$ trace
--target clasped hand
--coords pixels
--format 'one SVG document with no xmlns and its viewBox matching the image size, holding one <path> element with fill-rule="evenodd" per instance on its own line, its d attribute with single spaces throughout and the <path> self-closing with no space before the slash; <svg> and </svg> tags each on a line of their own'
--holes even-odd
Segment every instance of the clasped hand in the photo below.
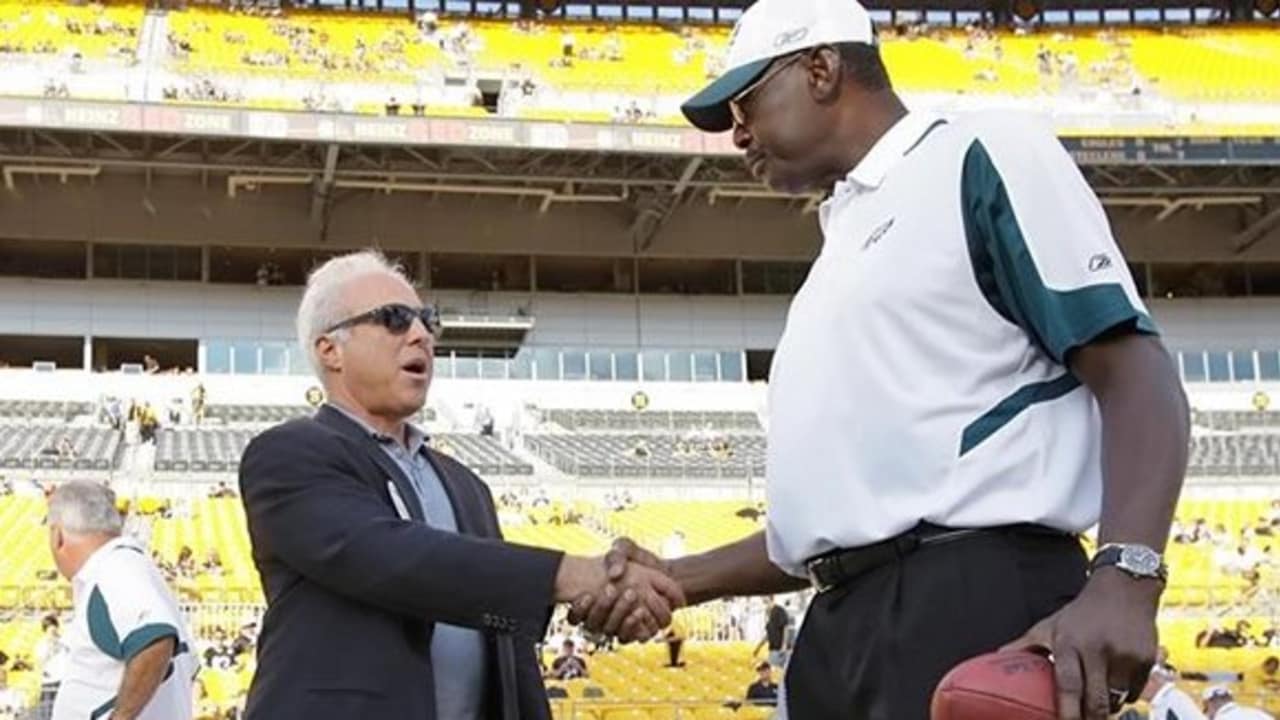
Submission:
<svg viewBox="0 0 1280 720">
<path fill-rule="evenodd" d="M 617 637 L 623 643 L 649 640 L 671 624 L 673 612 L 688 603 L 679 583 L 672 578 L 669 565 L 627 539 L 617 540 L 606 555 L 600 558 L 581 558 L 566 556 L 557 580 L 557 600 L 570 602 L 569 623 L 583 625 L 589 632 Z"/>
</svg>

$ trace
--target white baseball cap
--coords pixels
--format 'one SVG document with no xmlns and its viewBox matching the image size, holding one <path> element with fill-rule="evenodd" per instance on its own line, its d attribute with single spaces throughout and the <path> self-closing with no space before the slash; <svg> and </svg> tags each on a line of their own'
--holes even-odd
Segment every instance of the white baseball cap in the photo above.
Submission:
<svg viewBox="0 0 1280 720">
<path fill-rule="evenodd" d="M 855 0 L 757 0 L 739 19 L 730 37 L 726 72 L 682 105 L 682 112 L 693 125 L 708 132 L 722 132 L 733 128 L 732 116 L 728 106 L 730 101 L 759 78 L 776 58 L 821 45 L 844 43 L 877 44 L 872 20 L 864 8 Z"/>
</svg>

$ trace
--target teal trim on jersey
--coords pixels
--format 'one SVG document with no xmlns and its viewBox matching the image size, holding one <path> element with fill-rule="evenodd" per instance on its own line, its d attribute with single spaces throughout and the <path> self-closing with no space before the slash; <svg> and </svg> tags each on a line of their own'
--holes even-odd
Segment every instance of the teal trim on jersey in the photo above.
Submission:
<svg viewBox="0 0 1280 720">
<path fill-rule="evenodd" d="M 155 623 L 142 626 L 130 633 L 121 643 L 121 650 L 124 660 L 130 660 L 148 646 L 161 639 L 168 637 L 174 638 L 176 643 L 178 636 L 178 631 L 176 627 L 166 623 Z M 176 644 L 174 655 L 178 654 Z"/>
<path fill-rule="evenodd" d="M 91 592 L 87 608 L 87 619 L 89 631 L 92 641 L 102 652 L 115 659 L 120 660 L 124 658 L 118 633 L 111 619 L 106 601 L 99 588 L 95 585 Z"/>
<path fill-rule="evenodd" d="M 90 713 L 89 720 L 98 720 L 114 709 L 117 702 L 117 697 L 113 696 L 108 700 Z"/>
<path fill-rule="evenodd" d="M 1034 383 L 1023 386 L 971 423 L 963 430 L 959 455 L 963 456 L 1010 422 L 1022 412 L 1032 405 L 1057 399 L 1080 387 L 1080 382 L 1074 375 L 1067 373 L 1053 380 Z"/>
<path fill-rule="evenodd" d="M 1134 332 L 1158 335 L 1158 329 L 1149 316 L 1135 308 L 1119 283 L 1104 283 L 1067 291 L 1057 291 L 1046 286 L 1030 252 L 1002 179 L 981 142 L 975 139 L 966 153 L 962 175 L 962 212 L 969 253 L 975 277 L 983 295 L 996 312 L 1028 333 L 1039 348 L 1061 365 L 1071 350 L 1087 344 L 1111 330 L 1123 327 Z"/>
</svg>

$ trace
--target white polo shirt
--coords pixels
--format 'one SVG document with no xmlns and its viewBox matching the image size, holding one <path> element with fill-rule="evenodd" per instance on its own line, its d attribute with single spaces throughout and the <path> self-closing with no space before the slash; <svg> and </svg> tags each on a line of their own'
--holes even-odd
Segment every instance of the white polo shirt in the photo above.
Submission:
<svg viewBox="0 0 1280 720">
<path fill-rule="evenodd" d="M 1221 707 L 1213 716 L 1213 720 L 1275 720 L 1273 716 L 1268 713 L 1258 709 L 1239 705 L 1235 703 L 1230 703 Z"/>
<path fill-rule="evenodd" d="M 1193 699 L 1171 682 L 1161 687 L 1152 697 L 1150 704 L 1149 720 L 1205 720 L 1206 716 Z"/>
<path fill-rule="evenodd" d="M 1094 398 L 1063 365 L 1068 352 L 1112 329 L 1155 333 L 1098 201 L 1048 126 L 1004 111 L 950 119 L 914 112 L 897 123 L 835 189 L 819 211 L 825 243 L 789 311 L 771 371 L 767 462 L 768 544 L 772 561 L 799 576 L 806 560 L 833 549 L 860 546 L 897 535 L 923 521 L 951 527 L 977 527 L 1029 522 L 1080 532 L 1097 522 L 1101 501 L 1100 422 Z"/>
<path fill-rule="evenodd" d="M 69 649 L 67 668 L 55 699 L 52 720 L 96 720 L 109 717 L 128 661 L 157 640 L 171 636 L 177 640 L 177 650 L 165 677 L 138 720 L 189 720 L 192 716 L 192 682 L 199 667 L 190 650 L 192 644 L 186 624 L 164 579 L 145 552 L 128 538 L 116 538 L 94 552 L 72 579 L 74 617 L 63 638 Z"/>
</svg>

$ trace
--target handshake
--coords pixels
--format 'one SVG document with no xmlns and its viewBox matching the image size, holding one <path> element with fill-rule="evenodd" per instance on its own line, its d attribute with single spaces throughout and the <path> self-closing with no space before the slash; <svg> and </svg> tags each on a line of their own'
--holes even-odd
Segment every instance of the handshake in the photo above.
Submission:
<svg viewBox="0 0 1280 720">
<path fill-rule="evenodd" d="M 649 640 L 669 625 L 674 611 L 688 604 L 685 593 L 679 582 L 672 577 L 672 566 L 627 538 L 617 539 L 606 556 L 593 558 L 565 555 L 555 579 L 555 601 L 570 603 L 569 622 L 576 625 L 582 624 L 589 632 L 616 637 L 623 643 Z"/>
</svg>

